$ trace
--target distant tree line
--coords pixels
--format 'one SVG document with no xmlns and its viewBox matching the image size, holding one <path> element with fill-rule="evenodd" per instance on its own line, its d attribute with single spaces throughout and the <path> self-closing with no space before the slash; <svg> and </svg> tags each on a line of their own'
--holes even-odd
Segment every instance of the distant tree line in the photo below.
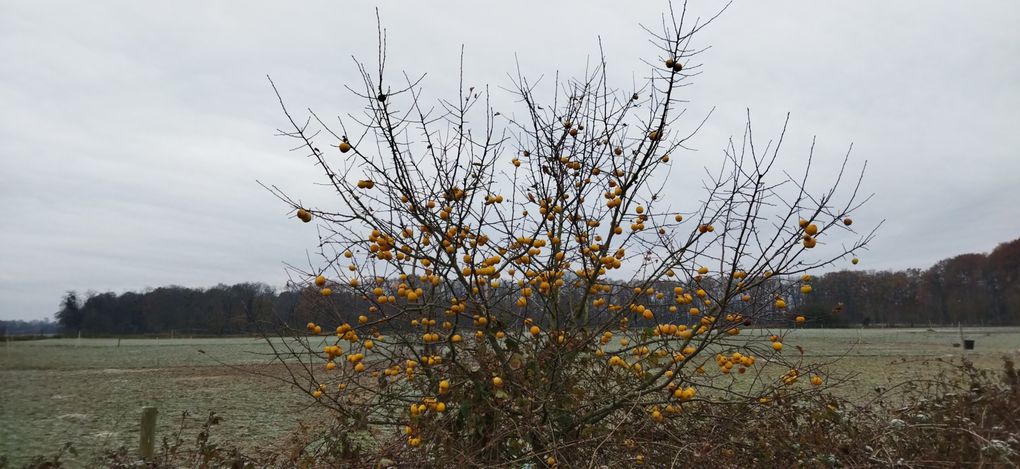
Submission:
<svg viewBox="0 0 1020 469">
<path fill-rule="evenodd" d="M 913 269 L 898 271 L 840 271 L 827 274 L 814 281 L 814 291 L 806 297 L 798 309 L 805 316 L 831 326 L 865 324 L 880 324 L 913 326 L 958 324 L 971 325 L 1020 325 L 1020 239 L 998 245 L 990 254 L 963 254 L 940 261 L 927 270 Z"/>
<path fill-rule="evenodd" d="M 32 320 L 28 321 L 22 320 L 0 320 L 0 337 L 15 336 L 41 336 L 57 334 L 61 330 L 61 325 L 48 319 L 42 320 Z"/>
<path fill-rule="evenodd" d="M 220 335 L 255 333 L 261 325 L 277 317 L 286 317 L 287 312 L 293 311 L 295 303 L 294 292 L 277 292 L 270 286 L 260 283 L 242 283 L 234 285 L 219 285 L 206 289 L 175 286 L 161 287 L 142 292 L 106 293 L 88 293 L 83 297 L 73 291 L 66 293 L 61 302 L 60 309 L 55 316 L 65 333 L 91 335 L 127 335 L 160 333 L 176 331 L 182 334 Z"/>
<path fill-rule="evenodd" d="M 966 254 L 943 260 L 926 270 L 912 269 L 897 271 L 833 271 L 813 280 L 813 292 L 805 296 L 790 293 L 791 314 L 804 314 L 813 325 L 832 327 L 876 324 L 909 326 L 961 324 L 1020 325 L 1020 239 L 1000 245 L 989 254 Z M 278 291 L 263 283 L 240 283 L 203 289 L 169 286 L 141 292 L 80 294 L 71 291 L 65 295 L 56 314 L 57 323 L 66 335 L 142 335 L 175 331 L 180 334 L 209 335 L 252 334 L 281 327 L 302 328 L 309 321 L 320 322 L 329 317 L 340 317 L 353 324 L 370 307 L 369 303 L 338 288 L 330 297 L 323 297 L 317 288 L 295 286 Z M 31 333 L 49 329 L 41 322 L 5 326 L 11 331 L 16 330 Z M 645 325 L 639 318 L 634 325 Z"/>
</svg>

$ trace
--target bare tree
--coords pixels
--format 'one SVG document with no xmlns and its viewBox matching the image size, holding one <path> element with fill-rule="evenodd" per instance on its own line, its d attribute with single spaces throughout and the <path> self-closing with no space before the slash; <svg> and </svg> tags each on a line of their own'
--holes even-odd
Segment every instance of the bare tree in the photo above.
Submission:
<svg viewBox="0 0 1020 469">
<path fill-rule="evenodd" d="M 364 112 L 326 121 L 312 111 L 300 119 L 280 103 L 291 127 L 280 132 L 316 161 L 338 198 L 306 207 L 275 186 L 268 187 L 304 221 L 317 221 L 321 261 L 294 270 L 294 282 L 321 287 L 322 319 L 282 341 L 270 339 L 291 380 L 347 424 L 369 429 L 377 455 L 476 464 L 529 461 L 551 465 L 622 463 L 640 456 L 626 449 L 636 434 L 654 426 L 667 429 L 674 416 L 736 401 L 762 406 L 791 393 L 808 392 L 830 382 L 818 364 L 809 364 L 782 343 L 789 329 L 804 319 L 787 314 L 787 308 L 812 289 L 808 272 L 832 263 L 863 247 L 874 233 L 854 234 L 850 215 L 863 201 L 858 192 L 861 176 L 848 177 L 845 157 L 838 175 L 821 194 L 809 191 L 810 161 L 798 176 L 775 169 L 785 134 L 763 143 L 754 136 L 749 120 L 742 136 L 729 142 L 716 167 L 705 171 L 703 199 L 679 210 L 668 202 L 671 169 L 688 149 L 685 145 L 705 121 L 688 121 L 680 91 L 698 73 L 696 35 L 713 20 L 692 19 L 684 9 L 664 15 L 660 29 L 647 29 L 658 52 L 640 89 L 621 90 L 608 83 L 604 59 L 579 79 L 555 80 L 552 103 L 539 103 L 536 84 L 517 71 L 511 91 L 518 107 L 512 112 L 494 110 L 489 89 L 460 88 L 459 96 L 430 106 L 421 100 L 423 77 L 400 76 L 398 85 L 388 79 L 385 30 L 380 29 L 377 67 L 356 62 L 363 82 L 351 91 L 365 101 Z M 355 292 L 366 304 L 355 322 L 328 306 L 336 290 Z M 848 233 L 855 240 L 847 246 L 828 242 Z"/>
</svg>

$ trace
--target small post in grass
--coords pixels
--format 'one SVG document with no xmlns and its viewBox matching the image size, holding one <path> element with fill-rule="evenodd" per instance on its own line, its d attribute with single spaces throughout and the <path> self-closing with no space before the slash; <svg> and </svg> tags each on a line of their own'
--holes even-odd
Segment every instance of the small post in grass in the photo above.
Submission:
<svg viewBox="0 0 1020 469">
<path fill-rule="evenodd" d="M 150 459 L 154 456 L 156 422 L 158 411 L 156 407 L 150 406 L 146 406 L 142 408 L 142 414 L 140 432 L 140 442 L 139 451 L 142 458 L 146 460 Z"/>
</svg>

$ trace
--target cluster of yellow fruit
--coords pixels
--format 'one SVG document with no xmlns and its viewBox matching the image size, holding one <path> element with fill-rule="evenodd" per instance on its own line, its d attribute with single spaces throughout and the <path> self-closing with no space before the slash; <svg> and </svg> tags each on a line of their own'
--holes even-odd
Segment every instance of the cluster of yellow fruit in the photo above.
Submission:
<svg viewBox="0 0 1020 469">
<path fill-rule="evenodd" d="M 696 395 L 696 391 L 694 387 L 681 387 L 677 386 L 674 388 L 671 387 L 673 397 L 682 401 L 689 401 L 693 399 Z"/>
<path fill-rule="evenodd" d="M 333 360 L 338 357 L 342 356 L 343 352 L 341 348 L 337 345 L 333 345 L 329 346 L 325 346 L 323 349 L 323 353 L 325 353 L 327 357 L 326 370 L 332 370 L 336 368 L 336 365 Z"/>
<path fill-rule="evenodd" d="M 342 340 L 346 340 L 351 343 L 357 342 L 360 340 L 357 333 L 351 325 L 347 323 L 344 323 L 336 328 L 335 332 L 337 337 Z M 366 348 L 372 348 L 372 341 L 366 341 Z"/>
<path fill-rule="evenodd" d="M 816 236 L 819 232 L 817 225 L 809 222 L 808 220 L 800 219 L 798 224 L 804 233 L 802 237 L 802 241 L 805 248 L 814 248 L 817 241 Z"/>
<path fill-rule="evenodd" d="M 661 412 L 658 406 L 653 406 L 650 411 L 650 416 L 652 420 L 658 423 L 663 422 L 665 418 Z"/>
<path fill-rule="evenodd" d="M 740 365 L 737 372 L 741 374 L 745 373 L 747 368 L 753 366 L 755 362 L 754 356 L 744 355 L 739 352 L 734 352 L 728 357 L 722 354 L 718 354 L 716 357 L 716 362 L 723 374 L 729 374 L 731 369 L 736 365 Z"/>
<path fill-rule="evenodd" d="M 771 347 L 776 351 L 778 352 L 782 350 L 783 346 L 782 342 L 780 340 L 779 336 L 775 335 L 771 335 L 770 340 L 772 343 Z"/>
<path fill-rule="evenodd" d="M 353 365 L 353 371 L 360 373 L 365 370 L 365 365 L 363 361 L 366 356 L 362 353 L 348 354 L 346 360 Z"/>
<path fill-rule="evenodd" d="M 783 379 L 784 384 L 789 385 L 795 384 L 798 380 L 799 375 L 799 371 L 795 368 L 790 370 L 784 374 Z"/>
<path fill-rule="evenodd" d="M 648 221 L 649 217 L 647 214 L 643 213 L 645 208 L 639 205 L 635 209 L 638 214 L 634 221 L 631 225 L 631 230 L 634 232 L 638 232 L 644 230 L 645 228 L 644 222 Z"/>
<path fill-rule="evenodd" d="M 504 197 L 501 195 L 486 195 L 485 200 L 485 205 L 489 205 L 501 203 L 504 201 Z"/>
<path fill-rule="evenodd" d="M 388 261 L 393 259 L 392 251 L 395 246 L 395 240 L 392 236 L 384 235 L 378 229 L 373 229 L 368 237 L 369 245 L 369 252 L 375 255 L 377 259 L 381 260 Z M 409 246 L 404 249 L 410 252 L 410 247 Z M 406 255 L 406 252 L 403 251 L 400 253 Z"/>
<path fill-rule="evenodd" d="M 442 413 L 446 411 L 446 403 L 438 401 L 436 398 L 428 397 L 424 397 L 421 404 L 410 404 L 410 413 L 411 417 L 417 417 L 423 415 L 430 410 L 438 413 Z"/>
<path fill-rule="evenodd" d="M 320 294 L 325 297 L 331 296 L 332 292 L 331 288 L 325 286 L 327 282 L 326 276 L 319 274 L 321 275 L 316 276 L 314 280 L 314 284 L 320 288 Z"/>
<path fill-rule="evenodd" d="M 413 447 L 419 446 L 422 442 L 421 437 L 415 426 L 417 420 L 431 412 L 437 415 L 446 412 L 448 403 L 444 401 L 441 401 L 434 397 L 423 397 L 420 403 L 416 403 L 410 404 L 409 408 L 410 424 L 404 427 L 404 432 L 408 437 L 408 444 Z M 447 394 L 450 388 L 450 380 L 444 379 L 439 381 L 438 386 L 438 394 L 441 395 Z M 408 360 L 408 372 L 410 378 L 415 362 Z"/>
<path fill-rule="evenodd" d="M 811 275 L 806 274 L 801 277 L 802 284 L 800 288 L 800 292 L 805 295 L 811 293 L 813 289 L 810 283 L 812 279 Z"/>
</svg>

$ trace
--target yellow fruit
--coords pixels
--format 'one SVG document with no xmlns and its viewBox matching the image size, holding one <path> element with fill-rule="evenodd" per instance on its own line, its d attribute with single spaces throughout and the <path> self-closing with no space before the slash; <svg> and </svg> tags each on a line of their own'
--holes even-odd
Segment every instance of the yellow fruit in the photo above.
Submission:
<svg viewBox="0 0 1020 469">
<path fill-rule="evenodd" d="M 810 378 L 810 380 L 811 384 L 815 386 L 820 386 L 823 382 L 822 378 L 820 376 L 814 375 Z"/>
<path fill-rule="evenodd" d="M 503 379 L 497 376 L 492 378 L 492 384 L 496 387 L 502 387 L 503 385 Z"/>
<path fill-rule="evenodd" d="M 436 411 L 441 413 L 446 411 L 446 404 L 442 402 L 440 402 L 436 404 Z"/>
<path fill-rule="evenodd" d="M 786 306 L 786 302 L 782 299 L 777 299 L 775 302 L 775 307 L 778 309 L 785 309 L 787 305 Z"/>
<path fill-rule="evenodd" d="M 853 265 L 857 265 L 859 263 L 859 259 L 855 257 L 851 261 Z"/>
<path fill-rule="evenodd" d="M 540 328 L 536 325 L 534 325 L 530 327 L 530 331 L 531 335 L 535 336 L 539 335 L 541 331 Z"/>
<path fill-rule="evenodd" d="M 795 320 L 797 324 L 802 324 L 806 322 L 806 318 L 803 316 L 796 316 Z"/>
<path fill-rule="evenodd" d="M 356 372 L 363 372 L 365 369 L 365 365 L 362 363 L 360 362 L 355 365 L 354 370 Z"/>
<path fill-rule="evenodd" d="M 320 334 L 321 334 L 322 328 L 321 330 L 321 326 L 316 325 L 314 329 L 313 328 L 313 333 L 317 335 Z"/>
<path fill-rule="evenodd" d="M 805 236 L 803 242 L 804 247 L 809 249 L 815 247 L 816 243 L 816 239 L 810 236 Z"/>
<path fill-rule="evenodd" d="M 805 284 L 800 287 L 800 290 L 802 294 L 807 294 L 811 293 L 813 289 L 811 285 L 809 285 Z"/>
<path fill-rule="evenodd" d="M 344 141 L 338 145 L 338 146 L 341 152 L 345 153 L 351 150 L 351 146 L 348 142 Z"/>
<path fill-rule="evenodd" d="M 302 221 L 306 223 L 311 221 L 312 217 L 311 213 L 306 210 L 302 208 L 299 208 L 297 212 L 297 217 Z"/>
<path fill-rule="evenodd" d="M 317 399 L 321 397 L 322 393 L 322 391 L 318 390 L 313 391 L 312 396 Z"/>
<path fill-rule="evenodd" d="M 777 341 L 772 343 L 772 348 L 776 351 L 781 351 L 782 347 L 783 349 L 783 344 L 780 342 Z"/>
<path fill-rule="evenodd" d="M 326 282 L 326 278 L 322 275 L 318 275 L 315 279 L 314 284 L 320 287 L 324 286 Z"/>
<path fill-rule="evenodd" d="M 813 236 L 818 232 L 818 227 L 814 224 L 810 224 L 805 227 L 805 231 L 808 235 Z"/>
<path fill-rule="evenodd" d="M 327 287 L 326 288 L 322 288 L 321 292 L 320 292 L 322 296 L 330 296 L 332 293 L 331 289 Z"/>
</svg>

